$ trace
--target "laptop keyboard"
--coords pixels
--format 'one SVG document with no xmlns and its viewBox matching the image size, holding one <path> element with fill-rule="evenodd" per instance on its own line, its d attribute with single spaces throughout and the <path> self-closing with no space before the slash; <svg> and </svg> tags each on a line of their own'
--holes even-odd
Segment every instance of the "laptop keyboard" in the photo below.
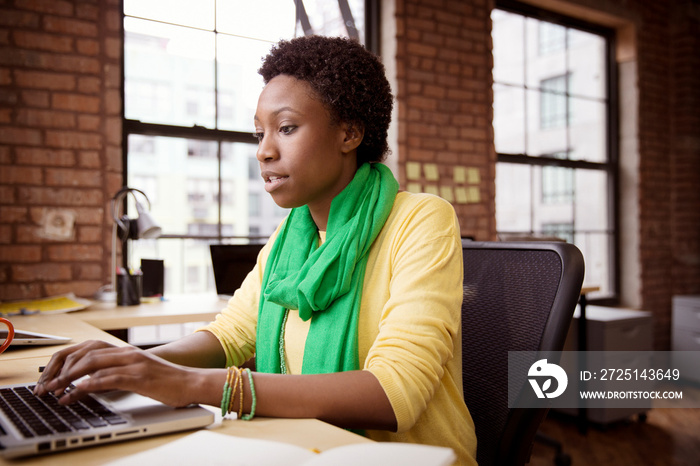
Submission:
<svg viewBox="0 0 700 466">
<path fill-rule="evenodd" d="M 109 409 L 99 401 L 89 396 L 80 401 L 67 406 L 60 405 L 56 396 L 51 393 L 42 397 L 33 395 L 34 385 L 0 389 L 0 408 L 25 438 L 84 430 L 111 425 L 122 424 L 127 422 L 124 418 Z"/>
</svg>

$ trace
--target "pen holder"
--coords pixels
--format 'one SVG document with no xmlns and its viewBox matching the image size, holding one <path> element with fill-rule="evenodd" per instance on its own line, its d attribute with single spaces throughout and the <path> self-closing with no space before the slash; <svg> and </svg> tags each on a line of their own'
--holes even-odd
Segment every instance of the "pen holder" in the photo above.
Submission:
<svg viewBox="0 0 700 466">
<path fill-rule="evenodd" d="M 142 281 L 142 275 L 135 275 L 121 274 L 117 276 L 117 306 L 128 306 L 140 304 Z"/>
</svg>

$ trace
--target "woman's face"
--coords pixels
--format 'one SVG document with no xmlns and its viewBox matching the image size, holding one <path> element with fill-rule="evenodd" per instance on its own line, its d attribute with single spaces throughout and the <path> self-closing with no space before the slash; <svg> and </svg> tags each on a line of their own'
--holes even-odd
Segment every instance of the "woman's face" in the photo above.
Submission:
<svg viewBox="0 0 700 466">
<path fill-rule="evenodd" d="M 266 189 L 278 205 L 285 208 L 290 208 L 308 205 L 315 222 L 320 229 L 325 230 L 332 199 L 344 189 L 354 176 L 356 169 L 356 149 L 362 138 L 362 134 L 358 135 L 345 124 L 333 122 L 328 111 L 318 98 L 309 84 L 287 75 L 280 75 L 269 81 L 259 97 L 255 118 L 255 128 L 259 141 L 257 155 Z"/>
</svg>

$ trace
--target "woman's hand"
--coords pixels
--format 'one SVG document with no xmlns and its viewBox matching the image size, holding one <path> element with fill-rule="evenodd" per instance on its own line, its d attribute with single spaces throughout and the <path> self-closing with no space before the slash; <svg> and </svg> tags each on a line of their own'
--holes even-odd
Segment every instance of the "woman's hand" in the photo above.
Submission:
<svg viewBox="0 0 700 466">
<path fill-rule="evenodd" d="M 203 400 L 197 400 L 196 388 L 201 386 L 201 371 L 171 363 L 154 355 L 134 347 L 118 347 L 99 341 L 88 341 L 60 351 L 55 354 L 46 367 L 36 386 L 35 393 L 40 396 L 52 392 L 59 396 L 61 404 L 68 404 L 78 400 L 90 392 L 100 392 L 112 390 L 125 390 L 135 392 L 158 400 L 171 406 L 179 407 Z M 75 389 L 65 391 L 71 383 L 86 375 L 91 376 L 78 382 Z"/>
</svg>

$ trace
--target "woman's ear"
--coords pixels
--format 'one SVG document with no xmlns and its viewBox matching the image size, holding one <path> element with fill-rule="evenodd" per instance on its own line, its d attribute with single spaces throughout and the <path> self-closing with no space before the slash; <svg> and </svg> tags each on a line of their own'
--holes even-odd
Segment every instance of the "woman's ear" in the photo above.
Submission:
<svg viewBox="0 0 700 466">
<path fill-rule="evenodd" d="M 342 124 L 343 128 L 344 138 L 342 144 L 342 150 L 345 154 L 354 150 L 359 146 L 363 139 L 364 135 L 364 128 L 358 126 L 357 124 L 344 123 Z"/>
</svg>

